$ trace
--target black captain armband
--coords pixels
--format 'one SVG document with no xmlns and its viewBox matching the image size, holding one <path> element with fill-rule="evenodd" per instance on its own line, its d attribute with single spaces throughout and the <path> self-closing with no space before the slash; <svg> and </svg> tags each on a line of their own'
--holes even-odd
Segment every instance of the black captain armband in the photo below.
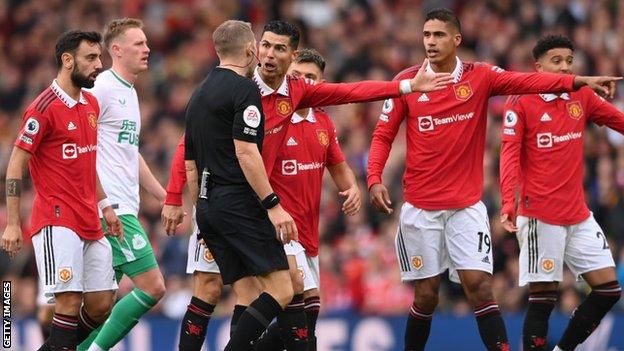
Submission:
<svg viewBox="0 0 624 351">
<path fill-rule="evenodd" d="M 279 197 L 275 193 L 271 193 L 265 198 L 261 201 L 261 203 L 264 209 L 268 210 L 278 205 L 280 201 Z"/>
</svg>

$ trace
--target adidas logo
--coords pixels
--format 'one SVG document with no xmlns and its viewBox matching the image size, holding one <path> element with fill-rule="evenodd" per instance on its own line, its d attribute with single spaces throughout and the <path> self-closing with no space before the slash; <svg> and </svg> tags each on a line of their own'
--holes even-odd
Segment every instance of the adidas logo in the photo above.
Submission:
<svg viewBox="0 0 624 351">
<path fill-rule="evenodd" d="M 541 118 L 540 121 L 543 122 L 552 121 L 551 117 L 546 113 L 544 113 Z"/>
<path fill-rule="evenodd" d="M 420 102 L 426 102 L 430 101 L 428 97 L 424 92 L 418 99 L 417 101 Z"/>
<path fill-rule="evenodd" d="M 293 137 L 290 137 L 287 142 L 287 146 L 297 146 L 298 144 Z"/>
<path fill-rule="evenodd" d="M 68 132 L 69 131 L 74 130 L 78 129 L 77 128 L 74 123 L 70 121 L 67 127 Z"/>
<path fill-rule="evenodd" d="M 481 261 L 484 263 L 488 263 L 488 264 L 490 263 L 489 256 L 485 256 Z"/>
</svg>

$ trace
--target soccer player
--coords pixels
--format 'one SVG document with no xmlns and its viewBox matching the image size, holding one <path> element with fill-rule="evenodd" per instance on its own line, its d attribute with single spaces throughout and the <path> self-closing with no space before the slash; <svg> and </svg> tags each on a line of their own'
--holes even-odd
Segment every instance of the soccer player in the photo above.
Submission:
<svg viewBox="0 0 624 351">
<path fill-rule="evenodd" d="M 438 290 L 442 274 L 449 268 L 451 280 L 461 283 L 468 300 L 473 307 L 482 341 L 489 350 L 508 350 L 509 346 L 503 321 L 497 304 L 492 296 L 492 246 L 486 209 L 480 199 L 483 183 L 483 157 L 485 141 L 487 103 L 490 96 L 496 95 L 569 91 L 588 85 L 601 92 L 609 93 L 609 87 L 602 86 L 615 79 L 611 77 L 584 77 L 547 73 L 523 73 L 509 72 L 489 64 L 463 62 L 455 55 L 462 38 L 459 20 L 450 10 L 436 9 L 426 15 L 423 31 L 423 42 L 429 62 L 426 71 L 451 72 L 455 83 L 442 91 L 409 95 L 386 101 L 373 136 L 368 165 L 368 183 L 372 204 L 381 212 L 392 213 L 391 203 L 386 187 L 382 184 L 381 175 L 394 139 L 402 121 L 406 118 L 407 155 L 404 179 L 405 202 L 402 206 L 396 240 L 397 254 L 403 281 L 414 282 L 414 302 L 409 314 L 405 334 L 405 350 L 423 350 L 430 331 L 432 316 L 438 301 Z M 414 66 L 398 74 L 396 80 L 411 76 L 420 67 Z"/>
<path fill-rule="evenodd" d="M 110 316 L 101 330 L 92 334 L 90 338 L 95 338 L 88 351 L 108 350 L 120 341 L 136 324 L 140 318 L 160 300 L 165 292 L 164 280 L 148 238 L 137 217 L 139 209 L 139 185 L 161 201 L 165 199 L 166 192 L 153 175 L 139 152 L 139 137 L 141 126 L 141 119 L 137 94 L 134 84 L 139 74 L 148 69 L 148 59 L 150 51 L 141 21 L 133 18 L 114 19 L 106 25 L 104 36 L 104 44 L 112 59 L 112 67 L 99 75 L 92 90 L 101 107 L 101 113 L 98 123 L 98 150 L 97 167 L 99 176 L 110 203 L 121 220 L 125 235 L 124 241 L 108 237 L 113 250 L 113 264 L 117 281 L 125 274 L 133 281 L 135 288 L 115 304 Z M 81 347 L 88 346 L 91 340 L 87 340 Z"/>
<path fill-rule="evenodd" d="M 112 267 L 112 254 L 110 244 L 104 237 L 98 214 L 98 202 L 110 235 L 122 235 L 121 224 L 107 200 L 96 174 L 97 122 L 100 111 L 96 98 L 81 88 L 91 88 L 101 68 L 101 35 L 96 32 L 70 31 L 60 35 L 54 51 L 59 75 L 27 108 L 23 116 L 23 122 L 8 165 L 6 185 L 7 203 L 7 226 L 2 238 L 2 248 L 13 257 L 20 249 L 22 236 L 19 213 L 23 169 L 28 164 L 35 190 L 31 221 L 31 233 L 39 275 L 46 297 L 54 296 L 55 303 L 51 334 L 40 350 L 74 350 L 80 340 L 90 332 L 84 322 L 97 326 L 105 320 L 113 303 L 114 292 L 117 288 Z"/>
<path fill-rule="evenodd" d="M 583 158 L 584 132 L 587 122 L 606 125 L 624 134 L 624 114 L 590 89 L 583 88 L 572 93 L 527 95 L 510 97 L 505 106 L 500 169 L 502 198 L 501 221 L 507 231 L 516 232 L 520 248 L 520 287 L 529 283 L 529 303 L 523 330 L 523 350 L 545 350 L 547 345 L 548 319 L 557 299 L 558 282 L 562 281 L 564 261 L 576 276 L 582 276 L 593 290 L 575 311 L 555 350 L 571 351 L 591 334 L 604 316 L 620 298 L 621 288 L 616 278 L 614 261 L 604 233 L 587 207 L 583 187 Z M 565 36 L 549 35 L 539 40 L 533 50 L 536 71 L 571 74 L 574 57 L 573 43 Z M 515 219 L 515 192 L 519 186 L 519 216 Z"/>
<path fill-rule="evenodd" d="M 400 81 L 389 82 L 369 81 L 345 84 L 315 83 L 308 79 L 285 75 L 297 51 L 300 35 L 298 28 L 292 24 L 281 20 L 275 20 L 265 25 L 258 50 L 260 63 L 253 76 L 262 96 L 263 109 L 266 117 L 265 132 L 262 153 L 264 163 L 269 177 L 275 171 L 276 159 L 283 146 L 293 113 L 297 110 L 305 108 L 357 102 L 363 102 L 395 97 L 415 91 L 426 92 L 444 89 L 451 80 L 449 73 L 425 72 L 424 68 Z M 282 329 L 291 332 L 290 339 L 302 339 L 301 335 L 306 335 L 301 328 L 305 322 L 305 315 L 301 312 L 297 318 L 293 310 L 289 305 L 289 318 L 279 318 Z"/>
<path fill-rule="evenodd" d="M 340 195 L 346 198 L 342 208 L 345 214 L 353 215 L 360 209 L 360 191 L 354 173 L 345 161 L 337 139 L 334 125 L 327 113 L 320 109 L 307 108 L 296 111 L 291 118 L 289 127 L 276 160 L 275 170 L 270 177 L 271 184 L 279 196 L 286 211 L 293 216 L 299 232 L 299 241 L 294 241 L 284 246 L 287 256 L 295 295 L 292 302 L 280 317 L 285 318 L 298 318 L 294 315 L 305 312 L 304 325 L 296 325 L 301 331 L 303 326 L 307 326 L 307 350 L 316 350 L 315 328 L 320 306 L 319 290 L 320 286 L 318 255 L 319 238 L 318 233 L 319 210 L 323 176 L 326 167 L 340 191 Z M 307 79 L 316 82 L 324 82 L 323 75 L 326 64 L 324 58 L 314 49 L 301 49 L 297 54 L 288 71 L 292 76 Z M 304 338 L 289 341 L 288 334 L 280 336 L 280 328 L 274 323 L 257 343 L 256 350 L 267 350 L 284 349 L 284 343 L 306 342 Z M 289 350 L 292 345 L 285 345 Z"/>
</svg>

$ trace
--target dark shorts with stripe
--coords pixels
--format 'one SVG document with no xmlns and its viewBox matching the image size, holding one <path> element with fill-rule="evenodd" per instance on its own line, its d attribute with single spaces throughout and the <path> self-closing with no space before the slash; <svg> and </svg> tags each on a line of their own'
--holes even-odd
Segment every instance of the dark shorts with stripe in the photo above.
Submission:
<svg viewBox="0 0 624 351">
<path fill-rule="evenodd" d="M 273 271 L 288 269 L 288 264 L 283 245 L 276 237 L 275 229 L 269 219 L 267 211 L 263 209 L 258 198 L 249 185 L 219 185 L 211 189 L 208 194 L 208 199 L 199 199 L 197 206 L 196 217 L 201 236 L 212 253 L 220 269 L 224 284 L 231 284 L 244 277 L 264 275 Z"/>
</svg>

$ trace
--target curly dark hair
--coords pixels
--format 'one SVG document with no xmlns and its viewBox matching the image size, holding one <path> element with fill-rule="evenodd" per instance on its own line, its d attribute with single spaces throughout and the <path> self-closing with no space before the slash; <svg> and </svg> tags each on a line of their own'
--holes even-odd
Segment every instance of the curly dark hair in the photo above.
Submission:
<svg viewBox="0 0 624 351">
<path fill-rule="evenodd" d="M 274 20 L 267 23 L 263 28 L 263 32 L 271 32 L 280 35 L 288 35 L 290 45 L 295 51 L 298 47 L 299 43 L 301 34 L 299 28 L 295 25 L 291 23 L 281 20 Z"/>
<path fill-rule="evenodd" d="M 567 48 L 574 51 L 574 46 L 571 40 L 567 37 L 560 35 L 554 35 L 550 34 L 552 35 L 547 35 L 539 39 L 532 51 L 533 56 L 536 61 L 543 56 L 547 52 L 552 49 L 559 48 Z"/>
</svg>

